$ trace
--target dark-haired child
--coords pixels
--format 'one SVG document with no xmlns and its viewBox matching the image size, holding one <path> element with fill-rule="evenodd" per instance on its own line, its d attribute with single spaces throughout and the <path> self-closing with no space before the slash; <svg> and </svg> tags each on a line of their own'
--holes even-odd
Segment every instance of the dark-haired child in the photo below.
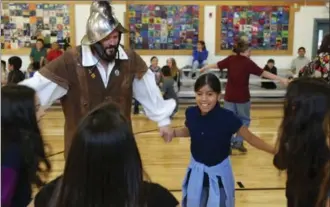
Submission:
<svg viewBox="0 0 330 207">
<path fill-rule="evenodd" d="M 138 149 L 134 135 L 131 129 L 129 121 L 121 114 L 117 104 L 105 103 L 95 108 L 83 119 L 78 127 L 68 154 L 66 161 L 63 175 L 47 184 L 35 197 L 35 207 L 111 207 L 177 207 L 179 203 L 175 197 L 165 188 L 159 184 L 150 182 L 142 164 L 140 153 Z M 77 160 L 77 154 L 81 159 Z"/>
<path fill-rule="evenodd" d="M 8 59 L 8 68 L 10 72 L 9 72 L 7 80 L 7 84 L 11 84 L 10 83 L 16 84 L 24 80 L 25 78 L 25 77 L 24 73 L 20 70 L 22 65 L 22 59 L 19 57 L 17 56 L 13 56 Z"/>
<path fill-rule="evenodd" d="M 237 54 L 235 55 L 231 55 L 215 64 L 208 65 L 202 68 L 200 72 L 213 68 L 217 68 L 221 70 L 227 69 L 228 73 L 228 78 L 224 100 L 224 108 L 233 111 L 242 121 L 245 126 L 249 127 L 251 119 L 250 118 L 250 104 L 249 79 L 251 74 L 258 76 L 264 77 L 273 80 L 277 80 L 281 82 L 285 85 L 289 84 L 288 83 L 288 79 L 282 78 L 262 69 L 258 66 L 250 59 L 251 51 L 247 42 L 243 40 L 239 40 L 237 44 L 233 51 Z M 232 148 L 237 149 L 241 152 L 247 152 L 247 150 L 243 144 L 243 138 L 237 134 L 232 140 Z"/>
<path fill-rule="evenodd" d="M 32 196 L 32 186 L 41 187 L 44 183 L 44 178 L 46 178 L 51 169 L 50 163 L 46 155 L 44 148 L 44 144 L 38 124 L 39 120 L 44 114 L 43 108 L 41 107 L 35 91 L 29 87 L 20 85 L 11 84 L 1 87 L 1 206 L 6 207 L 25 207 L 30 203 Z"/>
<path fill-rule="evenodd" d="M 277 143 L 278 151 L 274 158 L 274 165 L 280 170 L 286 170 L 287 174 L 286 190 L 287 204 L 288 207 L 326 207 L 325 203 L 330 201 L 326 194 L 330 189 L 330 134 L 330 86 L 321 78 L 300 78 L 293 81 L 289 84 L 285 98 L 285 102 L 282 122 L 280 126 L 279 135 Z M 316 204 L 319 196 L 319 205 Z M 325 186 L 321 189 L 322 184 Z"/>
<path fill-rule="evenodd" d="M 274 66 L 275 62 L 273 59 L 269 59 L 263 70 L 271 73 L 275 75 L 277 75 L 277 68 Z M 262 88 L 269 89 L 276 89 L 276 84 L 273 82 L 262 82 L 261 84 Z M 262 79 L 266 79 L 268 78 L 264 78 Z"/>
<path fill-rule="evenodd" d="M 186 118 L 185 123 L 185 127 L 174 130 L 174 137 L 191 137 L 191 161 L 185 178 L 183 184 L 183 207 L 198 207 L 202 206 L 223 207 L 234 207 L 234 193 L 235 195 L 234 180 L 231 163 L 229 158 L 231 143 L 231 138 L 233 134 L 237 133 L 253 146 L 257 148 L 273 154 L 275 153 L 275 149 L 264 142 L 250 131 L 236 115 L 231 111 L 224 108 L 220 107 L 219 101 L 221 97 L 221 87 L 219 79 L 213 73 L 207 73 L 199 77 L 196 82 L 194 88 L 196 95 L 196 100 L 197 106 L 187 108 L 185 114 Z"/>
<path fill-rule="evenodd" d="M 162 75 L 162 89 L 164 100 L 173 99 L 176 101 L 176 107 L 171 117 L 172 118 L 177 111 L 178 109 L 178 98 L 174 88 L 175 81 L 172 76 L 170 67 L 166 65 L 161 69 Z"/>
</svg>

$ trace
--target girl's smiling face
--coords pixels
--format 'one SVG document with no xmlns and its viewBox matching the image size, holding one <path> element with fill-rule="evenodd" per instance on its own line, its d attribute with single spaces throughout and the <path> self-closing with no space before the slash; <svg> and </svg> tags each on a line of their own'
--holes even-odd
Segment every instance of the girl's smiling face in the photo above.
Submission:
<svg viewBox="0 0 330 207">
<path fill-rule="evenodd" d="M 220 98 L 221 95 L 213 90 L 212 89 L 208 84 L 206 84 L 197 91 L 196 92 L 196 97 L 195 95 L 196 101 L 196 102 L 203 115 L 206 114 L 212 110 L 215 106 Z"/>
</svg>

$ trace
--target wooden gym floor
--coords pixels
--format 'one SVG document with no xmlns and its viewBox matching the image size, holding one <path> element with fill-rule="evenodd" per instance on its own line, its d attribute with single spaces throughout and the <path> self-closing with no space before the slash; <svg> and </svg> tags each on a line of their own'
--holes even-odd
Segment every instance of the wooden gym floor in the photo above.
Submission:
<svg viewBox="0 0 330 207">
<path fill-rule="evenodd" d="M 176 138 L 170 143 L 165 143 L 159 135 L 156 124 L 148 120 L 143 114 L 139 115 L 132 115 L 133 125 L 136 138 L 143 161 L 144 168 L 153 182 L 159 183 L 167 188 L 181 201 L 181 184 L 183 180 L 189 160 L 190 153 L 189 148 L 190 141 L 186 138 Z M 268 154 L 253 148 L 247 143 L 248 153 L 243 155 L 234 150 L 231 157 L 236 181 L 236 206 L 241 207 L 281 207 L 286 205 L 285 194 L 285 173 L 280 173 L 272 166 L 272 156 Z M 50 159 L 52 163 L 53 170 L 48 180 L 52 180 L 63 172 L 64 165 L 63 148 L 63 135 L 64 117 L 60 108 L 53 107 L 46 114 L 41 123 L 41 127 L 44 135 L 45 140 L 51 147 Z M 250 129 L 268 143 L 274 144 L 276 139 L 278 127 L 280 123 L 282 115 L 282 106 L 278 104 L 268 105 L 252 104 L 251 116 L 252 118 Z M 175 127 L 181 127 L 184 123 L 184 111 L 186 106 L 182 106 L 171 124 Z"/>
</svg>

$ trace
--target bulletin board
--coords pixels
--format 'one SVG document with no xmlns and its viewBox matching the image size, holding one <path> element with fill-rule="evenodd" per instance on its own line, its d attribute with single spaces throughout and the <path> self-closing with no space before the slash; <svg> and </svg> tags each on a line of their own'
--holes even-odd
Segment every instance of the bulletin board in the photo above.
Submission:
<svg viewBox="0 0 330 207">
<path fill-rule="evenodd" d="M 148 3 L 144 2 L 138 2 L 134 1 L 134 3 L 127 4 L 127 15 L 126 26 L 129 32 L 125 41 L 128 44 L 126 46 L 136 51 L 141 55 L 191 55 L 194 47 L 196 47 L 198 40 L 204 40 L 204 7 L 199 5 L 187 5 L 177 1 L 175 5 L 163 3 L 152 4 L 152 2 Z"/>
<path fill-rule="evenodd" d="M 295 9 L 289 5 L 238 5 L 232 4 L 234 5 L 223 5 L 217 6 L 216 37 L 216 55 L 226 55 L 231 54 L 234 46 L 239 38 L 243 38 L 249 41 L 253 55 L 292 55 L 294 30 L 294 15 Z"/>
<path fill-rule="evenodd" d="M 75 45 L 74 14 L 74 5 L 70 3 L 60 2 L 53 1 L 55 2 L 44 3 L 29 1 L 29 3 L 22 3 L 2 2 L 1 31 L 1 46 L 2 54 L 14 54 L 18 55 L 25 54 L 25 55 L 30 53 L 32 47 L 34 47 L 37 39 L 43 39 L 46 46 L 50 46 L 51 43 L 58 42 L 62 46 L 65 44 Z"/>
</svg>

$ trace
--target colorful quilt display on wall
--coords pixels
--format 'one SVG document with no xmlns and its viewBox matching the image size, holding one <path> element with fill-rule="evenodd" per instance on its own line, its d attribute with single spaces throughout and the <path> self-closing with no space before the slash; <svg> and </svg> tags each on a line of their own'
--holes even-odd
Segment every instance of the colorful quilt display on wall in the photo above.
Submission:
<svg viewBox="0 0 330 207">
<path fill-rule="evenodd" d="M 54 42 L 62 43 L 63 42 L 70 44 L 70 21 L 74 21 L 70 19 L 69 10 L 70 5 L 64 4 L 23 3 L 3 3 L 1 22 L 1 41 L 2 49 L 11 50 L 33 47 L 36 42 L 39 38 L 44 40 L 45 45 L 49 45 Z"/>
<path fill-rule="evenodd" d="M 184 50 L 191 49 L 196 45 L 199 38 L 199 5 L 141 5 L 133 4 L 128 6 L 129 18 L 129 42 L 130 48 L 145 50 Z"/>
<path fill-rule="evenodd" d="M 220 6 L 221 14 L 221 41 L 219 47 L 223 50 L 232 50 L 236 41 L 243 36 L 249 41 L 253 50 L 288 50 L 289 44 L 289 32 L 290 10 L 290 6 Z"/>
</svg>

